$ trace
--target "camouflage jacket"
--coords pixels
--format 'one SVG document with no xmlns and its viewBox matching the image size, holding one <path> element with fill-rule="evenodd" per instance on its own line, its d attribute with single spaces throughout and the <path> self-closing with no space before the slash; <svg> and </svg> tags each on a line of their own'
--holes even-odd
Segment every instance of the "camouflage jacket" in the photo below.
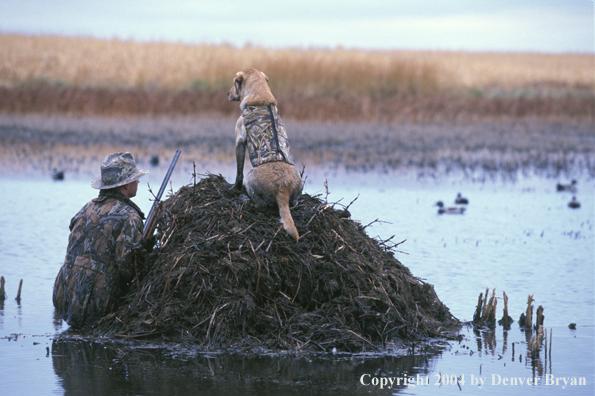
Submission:
<svg viewBox="0 0 595 396">
<path fill-rule="evenodd" d="M 99 319 L 117 308 L 118 299 L 125 290 L 126 284 L 134 277 L 135 269 L 131 251 L 140 247 L 143 229 L 143 213 L 130 199 L 119 193 L 100 196 L 86 204 L 71 220 L 69 241 L 65 261 L 56 278 L 53 290 L 53 302 L 58 316 L 64 318 L 72 328 L 90 327 Z"/>
<path fill-rule="evenodd" d="M 274 104 L 267 106 L 246 106 L 242 113 L 245 128 L 250 160 L 253 168 L 266 162 L 283 161 L 293 164 L 290 153 L 289 141 L 282 121 L 277 108 Z M 272 120 L 271 113 L 274 119 L 274 124 L 270 121 Z"/>
</svg>

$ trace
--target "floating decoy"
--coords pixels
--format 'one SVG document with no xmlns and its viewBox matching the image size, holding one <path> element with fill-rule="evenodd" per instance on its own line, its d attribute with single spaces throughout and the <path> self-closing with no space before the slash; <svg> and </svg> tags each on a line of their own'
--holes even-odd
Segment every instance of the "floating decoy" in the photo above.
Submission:
<svg viewBox="0 0 595 396">
<path fill-rule="evenodd" d="M 438 201 L 434 206 L 438 206 L 439 207 L 438 212 L 440 214 L 463 214 L 465 210 L 465 207 L 459 206 L 453 206 L 445 207 L 442 201 Z"/>
<path fill-rule="evenodd" d="M 569 203 L 568 204 L 569 207 L 572 208 L 580 208 L 580 203 L 576 198 L 574 195 L 573 197 Z"/>
<path fill-rule="evenodd" d="M 461 193 L 458 193 L 455 199 L 455 204 L 459 205 L 460 204 L 468 204 L 469 202 L 467 198 L 463 197 L 462 197 Z"/>
<path fill-rule="evenodd" d="M 153 155 L 150 160 L 150 164 L 153 166 L 157 166 L 159 163 L 159 157 L 157 155 Z"/>
<path fill-rule="evenodd" d="M 570 184 L 562 184 L 558 183 L 557 186 L 557 191 L 568 191 L 575 192 L 577 189 L 576 183 L 577 184 L 576 180 L 572 180 Z"/>
<path fill-rule="evenodd" d="M 55 168 L 53 171 L 52 179 L 55 180 L 64 180 L 64 172 L 62 171 L 57 171 Z"/>
</svg>

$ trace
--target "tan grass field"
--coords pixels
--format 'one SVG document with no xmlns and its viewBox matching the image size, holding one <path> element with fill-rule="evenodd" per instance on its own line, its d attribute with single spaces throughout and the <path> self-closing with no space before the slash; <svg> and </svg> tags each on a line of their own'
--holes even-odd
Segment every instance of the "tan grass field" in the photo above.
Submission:
<svg viewBox="0 0 595 396">
<path fill-rule="evenodd" d="M 226 93 L 236 72 L 247 67 L 255 67 L 265 72 L 285 118 L 314 121 L 397 122 L 464 122 L 481 120 L 494 121 L 517 119 L 534 119 L 552 122 L 573 122 L 592 123 L 595 118 L 594 56 L 577 54 L 483 53 L 416 51 L 372 51 L 336 49 L 293 49 L 275 50 L 253 47 L 237 48 L 226 45 L 211 46 L 153 42 L 149 43 L 50 36 L 29 36 L 0 34 L 0 112 L 15 114 L 36 114 L 86 116 L 227 116 L 237 113 L 237 106 L 227 100 Z"/>
<path fill-rule="evenodd" d="M 418 51 L 372 51 L 336 49 L 294 49 L 276 50 L 254 47 L 237 48 L 225 45 L 192 45 L 158 42 L 141 43 L 132 41 L 0 34 L 0 86 L 8 87 L 44 83 L 61 86 L 83 87 L 146 88 L 164 90 L 226 91 L 236 71 L 252 66 L 266 72 L 274 92 L 307 95 L 390 96 L 398 94 L 460 90 L 496 91 L 559 94 L 593 93 L 595 87 L 594 56 L 586 54 L 493 53 Z"/>
</svg>

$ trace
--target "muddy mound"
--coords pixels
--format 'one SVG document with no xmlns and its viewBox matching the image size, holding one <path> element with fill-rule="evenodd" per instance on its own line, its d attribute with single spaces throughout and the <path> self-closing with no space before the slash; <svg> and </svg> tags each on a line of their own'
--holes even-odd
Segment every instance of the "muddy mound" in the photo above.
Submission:
<svg viewBox="0 0 595 396">
<path fill-rule="evenodd" d="M 318 196 L 302 195 L 297 206 L 290 211 L 301 236 L 299 243 L 293 242 L 282 227 L 276 210 L 264 212 L 243 201 L 240 196 L 222 176 L 209 175 L 198 183 L 184 187 L 164 201 L 157 232 L 160 247 L 149 255 L 146 265 L 138 270 L 138 276 L 120 309 L 100 321 L 93 331 L 108 337 L 145 338 L 196 344 L 210 349 L 259 347 L 278 350 L 304 350 L 331 351 L 333 347 L 343 351 L 379 350 L 394 342 L 437 336 L 457 321 L 439 300 L 432 286 L 416 278 L 392 254 L 396 244 L 371 238 L 367 235 L 363 226 L 351 219 L 347 208 L 325 203 Z"/>
</svg>

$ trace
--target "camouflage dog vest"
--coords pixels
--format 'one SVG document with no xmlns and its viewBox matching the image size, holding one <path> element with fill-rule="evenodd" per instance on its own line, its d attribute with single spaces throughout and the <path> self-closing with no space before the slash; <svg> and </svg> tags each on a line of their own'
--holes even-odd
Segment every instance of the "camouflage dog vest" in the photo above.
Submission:
<svg viewBox="0 0 595 396">
<path fill-rule="evenodd" d="M 277 108 L 274 104 L 266 106 L 248 106 L 243 110 L 242 115 L 246 132 L 249 151 L 249 157 L 253 167 L 260 165 L 267 162 L 282 161 L 293 164 L 289 154 L 290 149 L 289 143 L 285 129 Z"/>
</svg>

